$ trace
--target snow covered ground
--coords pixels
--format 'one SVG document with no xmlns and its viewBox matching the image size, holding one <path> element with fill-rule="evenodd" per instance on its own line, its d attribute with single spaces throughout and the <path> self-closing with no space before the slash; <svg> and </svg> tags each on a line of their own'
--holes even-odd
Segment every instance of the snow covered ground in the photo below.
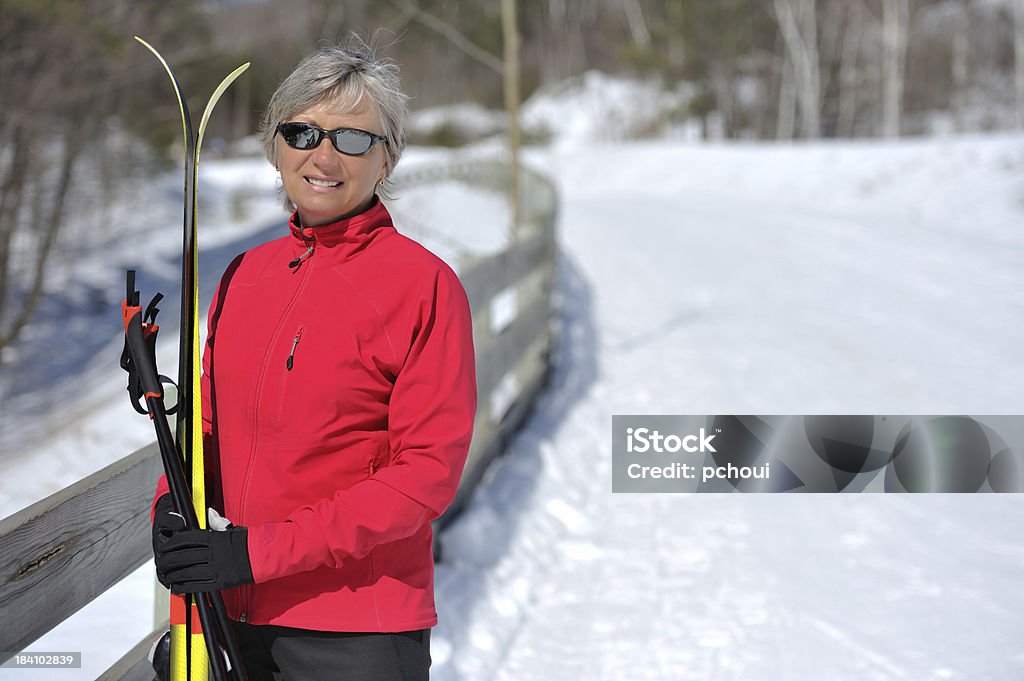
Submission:
<svg viewBox="0 0 1024 681">
<path fill-rule="evenodd" d="M 1005 135 L 880 143 L 697 145 L 674 142 L 565 146 L 531 151 L 529 160 L 552 175 L 561 189 L 559 299 L 561 337 L 557 369 L 530 422 L 443 539 L 445 560 L 436 573 L 441 623 L 432 640 L 433 678 L 443 681 L 548 679 L 973 680 L 1024 678 L 1024 600 L 1016 580 L 1024 566 L 1020 498 L 1013 495 L 611 495 L 610 428 L 613 413 L 886 413 L 1021 414 L 1024 403 L 1024 137 Z M 5 474 L 0 510 L 5 515 L 148 441 L 148 422 L 130 417 L 113 359 L 118 347 L 116 313 L 106 344 L 80 381 L 105 385 L 74 402 L 71 422 L 47 421 L 35 440 L 25 411 L 3 410 Z M 80 672 L 0 670 L 0 678 L 95 678 L 152 624 L 152 577 L 147 565 L 32 647 L 33 651 L 83 650 L 85 666 Z M 281 229 L 280 218 L 267 219 L 271 189 L 252 167 L 210 164 L 211 175 L 254 176 L 255 209 L 240 220 L 223 211 L 221 239 L 208 248 L 202 277 L 216 279 L 218 259 Z M 448 186 L 445 201 L 473 201 L 468 229 L 491 223 L 498 206 Z M 110 301 L 120 298 L 123 253 L 95 269 L 110 269 Z M 173 278 L 170 251 L 153 262 L 150 284 Z M 413 217 L 435 230 L 421 210 L 444 222 L 445 206 L 426 198 Z M 24 394 L 42 405 L 54 392 L 26 386 Z"/>
<path fill-rule="evenodd" d="M 1024 214 L 1024 138 L 1000 138 L 859 145 L 684 147 L 650 144 L 557 154 L 548 162 L 563 189 L 561 292 L 564 330 L 558 370 L 531 423 L 445 539 L 445 564 L 438 575 L 441 622 L 434 641 L 436 678 L 449 679 L 863 680 L 997 679 L 1024 678 L 1024 601 L 1017 582 L 1024 562 L 1020 496 L 892 495 L 610 495 L 610 415 L 616 413 L 1021 413 L 1024 408 Z"/>
</svg>

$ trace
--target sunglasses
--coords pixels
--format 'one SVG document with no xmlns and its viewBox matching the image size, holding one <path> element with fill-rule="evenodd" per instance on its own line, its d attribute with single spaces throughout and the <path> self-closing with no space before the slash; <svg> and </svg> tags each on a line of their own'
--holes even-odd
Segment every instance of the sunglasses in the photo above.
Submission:
<svg viewBox="0 0 1024 681">
<path fill-rule="evenodd" d="M 277 125 L 277 132 L 281 134 L 282 138 L 289 147 L 300 150 L 311 150 L 317 148 L 325 137 L 329 138 L 337 151 L 343 154 L 354 156 L 364 155 L 378 142 L 388 143 L 386 138 L 367 131 L 350 128 L 342 128 L 331 130 L 325 130 L 313 124 L 300 122 L 287 122 Z"/>
</svg>

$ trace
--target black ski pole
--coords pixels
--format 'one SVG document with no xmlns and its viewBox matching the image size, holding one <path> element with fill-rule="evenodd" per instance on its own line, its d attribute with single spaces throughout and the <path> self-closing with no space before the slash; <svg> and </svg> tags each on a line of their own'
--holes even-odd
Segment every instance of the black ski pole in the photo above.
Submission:
<svg viewBox="0 0 1024 681">
<path fill-rule="evenodd" d="M 151 321 L 145 321 L 139 300 L 140 294 L 135 288 L 135 274 L 133 270 L 127 270 L 127 293 L 122 308 L 126 340 L 122 366 L 129 360 L 131 367 L 125 367 L 131 377 L 129 391 L 134 386 L 142 395 L 133 395 L 133 401 L 139 397 L 145 397 L 147 409 L 155 428 L 158 446 L 175 510 L 182 516 L 187 529 L 198 529 L 199 525 L 182 465 L 182 460 L 168 423 L 161 382 L 155 362 L 155 336 L 159 328 L 154 322 L 158 311 L 152 303 L 145 312 Z M 233 674 L 237 681 L 247 681 L 237 645 L 228 623 L 225 609 L 219 592 L 212 592 L 208 599 L 197 593 L 195 599 L 215 681 L 228 681 L 228 673 L 221 650 L 226 654 Z"/>
</svg>

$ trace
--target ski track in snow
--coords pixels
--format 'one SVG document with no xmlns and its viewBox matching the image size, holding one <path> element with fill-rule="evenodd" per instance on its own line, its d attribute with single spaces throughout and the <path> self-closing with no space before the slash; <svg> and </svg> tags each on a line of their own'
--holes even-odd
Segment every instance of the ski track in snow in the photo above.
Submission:
<svg viewBox="0 0 1024 681">
<path fill-rule="evenodd" d="M 465 513 L 442 536 L 444 559 L 436 574 L 440 623 L 431 639 L 436 681 L 576 680 L 855 681 L 1003 680 L 1024 677 L 1024 599 L 1018 585 L 1024 562 L 1019 498 L 1011 495 L 611 495 L 610 436 L 611 414 L 670 413 L 1022 413 L 1024 404 L 1024 237 L 1020 229 L 1024 138 L 1000 137 L 895 144 L 702 146 L 646 144 L 533 152 L 532 161 L 552 174 L 560 188 L 557 366 L 526 427 L 489 472 Z M 147 565 L 35 645 L 32 650 L 84 650 L 90 663 L 80 674 L 0 670 L 0 678 L 93 678 L 127 648 L 151 625 L 151 567 Z"/>
<path fill-rule="evenodd" d="M 476 495 L 472 508 L 445 534 L 445 564 L 439 568 L 440 623 L 434 677 L 445 681 L 561 679 L 725 679 L 834 680 L 1005 679 L 1024 674 L 1022 599 L 1016 584 L 1024 556 L 1017 529 L 1022 513 L 1014 496 L 610 495 L 610 425 L 612 413 L 1021 413 L 1022 238 L 998 233 L 967 239 L 933 212 L 933 222 L 868 221 L 864 207 L 885 215 L 884 203 L 827 211 L 785 195 L 724 197 L 729 185 L 715 186 L 715 197 L 684 182 L 655 188 L 642 151 L 605 149 L 614 178 L 596 181 L 595 158 L 556 157 L 554 175 L 562 180 L 562 336 L 558 370 L 527 428 Z M 991 315 L 992 307 L 1006 304 L 1006 314 Z M 1009 380 L 992 381 L 995 369 Z"/>
</svg>

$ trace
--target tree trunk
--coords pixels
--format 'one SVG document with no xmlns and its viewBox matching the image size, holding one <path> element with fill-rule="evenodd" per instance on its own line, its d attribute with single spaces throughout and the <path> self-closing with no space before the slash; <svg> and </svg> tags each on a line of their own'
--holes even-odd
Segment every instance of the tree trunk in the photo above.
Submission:
<svg viewBox="0 0 1024 681">
<path fill-rule="evenodd" d="M 843 34 L 840 60 L 838 117 L 836 134 L 840 137 L 853 137 L 855 133 L 855 121 L 859 80 L 859 60 L 864 24 L 863 7 L 858 3 L 851 3 L 848 8 L 846 28 Z"/>
<path fill-rule="evenodd" d="M 793 66 L 787 51 L 782 61 L 776 132 L 776 140 L 792 140 L 795 130 L 796 94 L 793 72 Z"/>
<path fill-rule="evenodd" d="M 13 237 L 18 228 L 21 217 L 21 209 L 25 193 L 25 180 L 32 170 L 30 166 L 33 158 L 30 141 L 31 135 L 22 134 L 24 128 L 15 125 L 12 140 L 13 149 L 10 163 L 0 191 L 0 322 L 4 319 L 9 304 L 8 299 L 11 295 L 9 288 L 10 276 L 10 268 L 13 256 L 10 249 Z"/>
<path fill-rule="evenodd" d="M 904 75 L 907 44 L 907 29 L 909 10 L 908 0 L 883 0 L 883 57 L 884 61 L 883 74 L 883 135 L 888 138 L 899 137 L 901 130 L 902 102 L 904 83 Z"/>
<path fill-rule="evenodd" d="M 520 97 L 519 76 L 519 38 L 515 0 L 501 0 L 504 53 L 504 95 L 509 127 L 508 133 L 511 168 L 510 197 L 512 218 L 511 233 L 514 238 L 518 236 L 521 201 L 521 189 L 519 179 L 520 128 L 519 123 L 519 101 Z"/>
<path fill-rule="evenodd" d="M 651 39 L 639 0 L 622 0 L 622 6 L 626 15 L 628 26 L 633 42 L 637 47 L 646 48 L 650 46 Z"/>
<path fill-rule="evenodd" d="M 817 41 L 817 20 L 814 0 L 774 0 L 775 13 L 786 46 L 786 50 L 793 67 L 794 82 L 800 114 L 800 128 L 804 137 L 815 138 L 820 137 L 820 108 L 821 94 L 819 56 Z"/>
<path fill-rule="evenodd" d="M 81 148 L 80 141 L 87 132 L 69 123 L 64 137 L 60 170 L 53 195 L 46 197 L 49 202 L 49 215 L 43 216 L 43 192 L 35 188 L 32 212 L 32 221 L 41 231 L 36 251 L 31 283 L 26 297 L 15 309 L 14 319 L 6 324 L 7 328 L 0 332 L 0 350 L 16 339 L 22 328 L 28 323 L 43 293 L 47 262 L 63 219 L 64 206 Z"/>
<path fill-rule="evenodd" d="M 728 73 L 729 65 L 721 60 L 715 60 L 709 67 L 710 82 L 715 104 L 715 111 L 721 116 L 722 128 L 721 133 L 727 139 L 733 139 L 736 135 L 735 94 L 732 85 L 732 79 Z"/>
<path fill-rule="evenodd" d="M 951 63 L 951 74 L 952 88 L 950 105 L 955 123 L 955 129 L 960 132 L 964 127 L 963 117 L 966 107 L 966 92 L 968 85 L 968 54 L 969 42 L 968 33 L 970 24 L 968 14 L 969 8 L 965 2 L 959 2 L 958 7 L 958 16 L 952 28 Z"/>
<path fill-rule="evenodd" d="M 1024 0 L 1014 0 L 1013 4 L 1014 16 L 1015 78 L 1016 89 L 1017 123 L 1018 128 L 1024 129 Z"/>
</svg>

